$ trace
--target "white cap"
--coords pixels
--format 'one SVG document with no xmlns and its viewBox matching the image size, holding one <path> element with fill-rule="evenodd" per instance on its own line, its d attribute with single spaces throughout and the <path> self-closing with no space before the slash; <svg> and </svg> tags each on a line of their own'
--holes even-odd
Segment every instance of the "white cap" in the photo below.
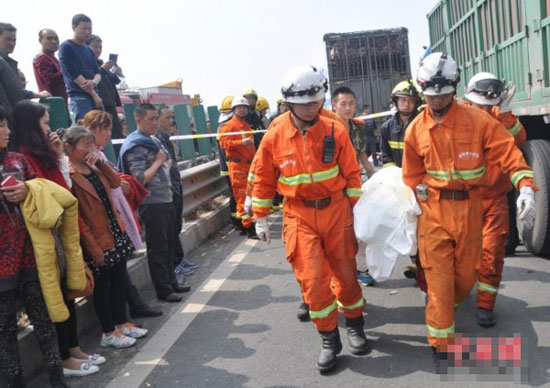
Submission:
<svg viewBox="0 0 550 388">
<path fill-rule="evenodd" d="M 503 88 L 502 82 L 493 74 L 488 72 L 481 72 L 474 75 L 469 81 L 465 96 L 470 102 L 481 105 L 487 105 L 494 106 L 499 104 L 501 100 L 501 92 Z M 500 90 L 493 90 L 489 93 L 483 93 L 479 90 L 477 90 L 476 85 L 480 81 L 488 81 L 484 87 L 483 85 L 483 92 L 487 92 L 487 85 L 495 84 L 500 84 Z"/>
<path fill-rule="evenodd" d="M 323 100 L 328 89 L 328 81 L 323 69 L 319 69 L 313 66 L 307 65 L 303 65 L 294 68 L 287 72 L 283 79 L 281 92 L 285 101 L 289 103 L 304 104 Z"/>
<path fill-rule="evenodd" d="M 460 79 L 460 72 L 456 63 L 450 55 L 439 52 L 428 55 L 420 64 L 417 74 L 417 83 L 422 89 L 424 95 L 431 96 L 450 94 L 456 91 L 456 87 Z"/>
<path fill-rule="evenodd" d="M 249 105 L 248 101 L 246 98 L 242 97 L 235 97 L 232 102 L 231 109 L 235 108 L 237 106 L 244 106 L 248 107 Z"/>
</svg>

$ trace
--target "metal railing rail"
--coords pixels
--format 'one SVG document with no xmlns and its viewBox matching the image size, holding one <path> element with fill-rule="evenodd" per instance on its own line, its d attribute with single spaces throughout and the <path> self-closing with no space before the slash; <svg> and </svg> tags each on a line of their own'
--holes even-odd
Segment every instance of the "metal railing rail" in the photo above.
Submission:
<svg viewBox="0 0 550 388">
<path fill-rule="evenodd" d="M 218 159 L 203 164 L 180 171 L 183 193 L 183 216 L 186 216 L 209 202 L 216 197 L 226 192 L 227 188 L 225 177 L 220 176 L 220 168 Z"/>
</svg>

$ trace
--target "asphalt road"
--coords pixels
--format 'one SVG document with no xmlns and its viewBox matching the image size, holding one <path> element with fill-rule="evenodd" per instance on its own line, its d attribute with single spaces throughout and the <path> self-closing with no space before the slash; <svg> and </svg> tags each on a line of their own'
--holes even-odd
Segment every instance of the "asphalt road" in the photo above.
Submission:
<svg viewBox="0 0 550 388">
<path fill-rule="evenodd" d="M 329 387 L 402 386 L 412 387 L 444 386 L 511 386 L 519 382 L 533 386 L 550 385 L 550 308 L 547 303 L 550 292 L 550 261 L 522 253 L 506 260 L 503 282 L 497 303 L 498 324 L 492 329 L 481 329 L 475 322 L 475 293 L 460 307 L 456 316 L 456 330 L 467 337 L 521 337 L 521 344 L 523 373 L 501 369 L 501 374 L 469 374 L 462 369 L 446 375 L 436 375 L 430 349 L 427 344 L 424 314 L 424 301 L 413 281 L 403 278 L 400 268 L 408 263 L 398 262 L 392 278 L 373 287 L 363 287 L 367 303 L 365 314 L 365 330 L 374 350 L 366 356 L 354 356 L 348 350 L 343 319 L 339 322 L 344 347 L 337 369 L 328 376 L 321 376 L 314 367 L 320 347 L 320 339 L 312 323 L 301 323 L 296 318 L 296 309 L 300 301 L 299 290 L 289 265 L 284 258 L 284 249 L 280 240 L 280 217 L 274 220 L 274 240 L 271 245 L 246 239 L 228 226 L 188 258 L 201 264 L 201 268 L 188 279 L 194 290 L 180 305 L 161 304 L 166 314 L 159 319 L 139 321 L 152 330 L 147 339 L 139 340 L 136 348 L 121 351 L 105 350 L 98 347 L 99 332 L 83 340 L 86 349 L 99 351 L 110 360 L 97 375 L 86 378 L 68 380 L 72 387 Z M 37 380 L 33 386 L 44 386 Z"/>
</svg>

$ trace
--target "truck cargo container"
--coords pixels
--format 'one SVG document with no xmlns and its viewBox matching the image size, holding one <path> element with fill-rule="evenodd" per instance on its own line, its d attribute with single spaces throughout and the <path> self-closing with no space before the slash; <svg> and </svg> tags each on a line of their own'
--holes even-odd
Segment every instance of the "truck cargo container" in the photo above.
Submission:
<svg viewBox="0 0 550 388">
<path fill-rule="evenodd" d="M 408 38 L 408 30 L 404 28 L 393 28 L 376 30 L 342 33 L 329 33 L 324 35 L 328 67 L 328 73 L 330 84 L 330 92 L 341 86 L 348 86 L 356 93 L 356 104 L 358 111 L 364 105 L 370 105 L 374 113 L 388 110 L 391 100 L 390 96 L 393 88 L 397 83 L 411 77 Z"/>
<path fill-rule="evenodd" d="M 449 53 L 457 62 L 461 70 L 461 81 L 458 87 L 458 96 L 462 96 L 469 80 L 476 72 L 485 71 L 493 73 L 505 82 L 512 81 L 517 87 L 511 106 L 514 114 L 518 116 L 526 129 L 528 141 L 523 150 L 525 157 L 536 173 L 536 182 L 540 189 L 536 195 L 536 217 L 533 229 L 525 229 L 518 225 L 522 233 L 524 243 L 531 252 L 539 256 L 550 257 L 550 140 L 550 37 L 550 0 L 441 0 L 428 14 L 429 28 L 432 52 L 440 51 Z"/>
</svg>

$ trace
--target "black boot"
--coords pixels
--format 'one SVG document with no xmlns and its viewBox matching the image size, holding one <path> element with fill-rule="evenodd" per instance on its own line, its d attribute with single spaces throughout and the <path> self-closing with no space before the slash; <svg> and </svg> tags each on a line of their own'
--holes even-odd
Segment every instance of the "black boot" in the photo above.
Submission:
<svg viewBox="0 0 550 388">
<path fill-rule="evenodd" d="M 360 355 L 365 354 L 370 350 L 370 347 L 363 328 L 364 324 L 363 316 L 355 318 L 346 318 L 346 324 L 347 328 L 348 340 L 351 352 L 356 355 Z"/>
<path fill-rule="evenodd" d="M 448 355 L 446 352 L 438 351 L 435 346 L 434 348 L 432 345 L 431 349 L 432 353 L 432 359 L 434 363 L 435 371 L 436 374 L 442 374 L 446 373 L 447 368 L 450 366 L 448 362 Z"/>
<path fill-rule="evenodd" d="M 302 302 L 298 308 L 297 313 L 297 317 L 301 322 L 305 322 L 310 320 L 309 310 L 309 306 L 304 302 Z"/>
<path fill-rule="evenodd" d="M 322 374 L 327 373 L 334 369 L 336 365 L 337 361 L 337 355 L 342 351 L 342 345 L 339 334 L 338 327 L 335 328 L 335 329 L 329 332 L 318 331 L 322 339 L 322 347 L 317 363 L 317 367 Z"/>
<path fill-rule="evenodd" d="M 491 327 L 495 325 L 496 323 L 496 318 L 494 312 L 491 310 L 486 309 L 478 307 L 477 310 L 477 322 L 479 326 L 484 327 Z"/>
</svg>

